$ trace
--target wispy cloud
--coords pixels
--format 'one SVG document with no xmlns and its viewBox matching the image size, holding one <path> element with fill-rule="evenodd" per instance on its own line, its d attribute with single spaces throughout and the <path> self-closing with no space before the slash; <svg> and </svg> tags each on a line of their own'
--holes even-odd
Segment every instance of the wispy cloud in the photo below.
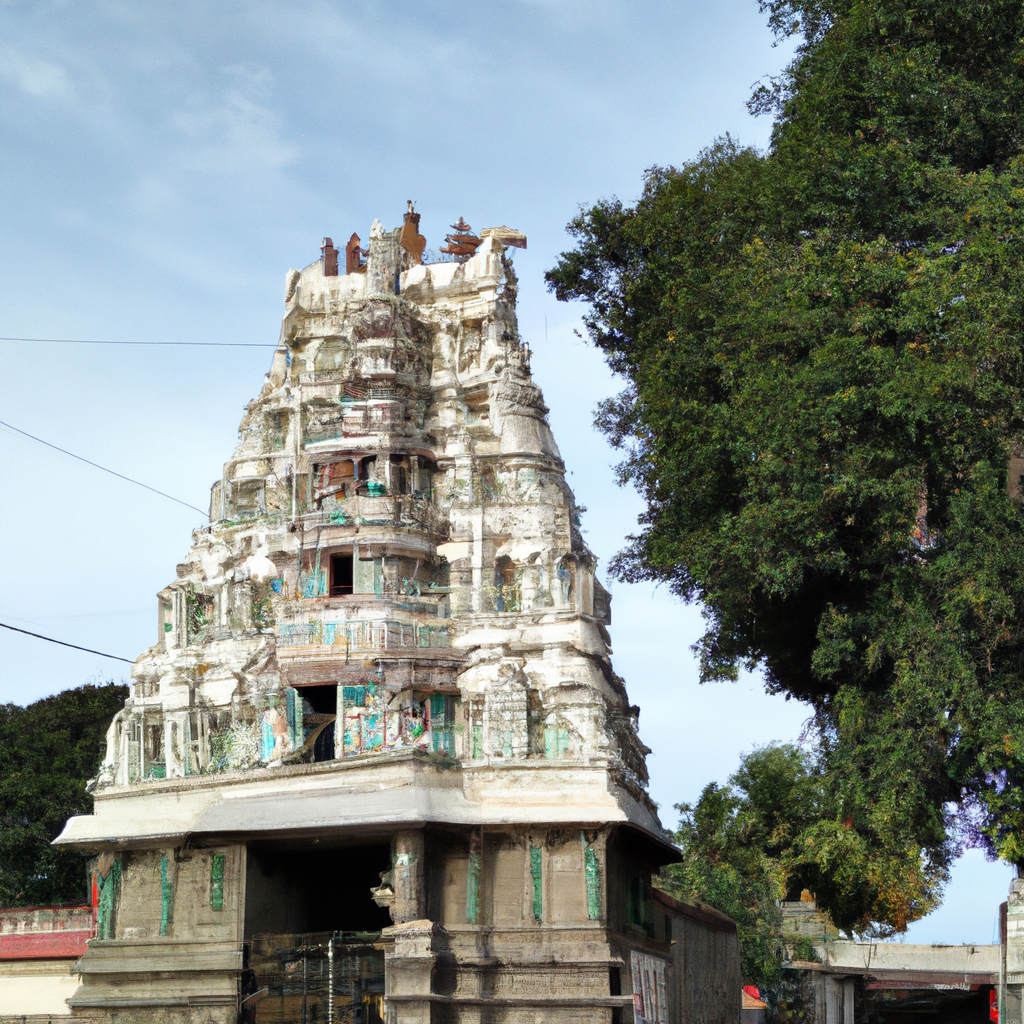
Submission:
<svg viewBox="0 0 1024 1024">
<path fill-rule="evenodd" d="M 0 52 L 0 76 L 25 95 L 43 99 L 65 99 L 72 94 L 72 87 L 67 70 L 62 66 L 53 62 L 33 57 L 6 48 Z"/>
<path fill-rule="evenodd" d="M 242 172 L 249 173 L 254 167 L 278 170 L 294 162 L 298 152 L 297 147 L 285 137 L 280 116 L 269 106 L 258 102 L 245 88 L 229 88 L 213 99 L 199 93 L 189 97 L 184 108 L 172 115 L 169 123 L 195 147 L 185 162 L 197 169 L 221 173 Z M 260 89 L 264 87 L 266 79 L 259 79 Z"/>
</svg>

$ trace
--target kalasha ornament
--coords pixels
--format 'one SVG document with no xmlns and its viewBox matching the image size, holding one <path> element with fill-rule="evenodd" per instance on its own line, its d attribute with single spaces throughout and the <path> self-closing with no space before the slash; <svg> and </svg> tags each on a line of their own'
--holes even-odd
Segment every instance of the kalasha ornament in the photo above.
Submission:
<svg viewBox="0 0 1024 1024">
<path fill-rule="evenodd" d="M 440 248 L 441 252 L 453 256 L 456 262 L 463 263 L 475 254 L 476 249 L 480 246 L 482 239 L 472 234 L 472 227 L 460 216 L 459 220 L 451 226 L 455 234 L 446 234 L 446 240 L 449 244 Z"/>
</svg>

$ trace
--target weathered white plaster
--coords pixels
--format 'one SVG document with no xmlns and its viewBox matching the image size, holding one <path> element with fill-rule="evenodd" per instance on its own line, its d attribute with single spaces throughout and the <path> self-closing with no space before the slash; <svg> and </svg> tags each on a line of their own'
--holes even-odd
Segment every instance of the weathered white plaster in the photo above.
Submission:
<svg viewBox="0 0 1024 1024">
<path fill-rule="evenodd" d="M 74 994 L 80 983 L 79 976 L 71 971 L 76 961 L 72 960 L 49 961 L 21 960 L 0 963 L 0 1016 L 39 1016 L 54 1017 L 71 1015 L 71 1011 L 66 1001 Z"/>
<path fill-rule="evenodd" d="M 402 723 L 437 692 L 453 696 L 442 747 L 431 734 L 426 752 L 441 750 L 464 764 L 501 761 L 521 804 L 512 815 L 481 790 L 461 808 L 412 805 L 401 812 L 468 822 L 545 818 L 551 782 L 562 760 L 591 766 L 611 777 L 598 804 L 559 789 L 570 818 L 615 820 L 623 813 L 651 832 L 660 829 L 645 790 L 644 754 L 622 683 L 611 670 L 603 608 L 595 607 L 594 558 L 581 539 L 576 508 L 515 321 L 515 273 L 497 234 L 489 234 L 467 262 L 410 266 L 393 233 L 376 224 L 371 232 L 369 263 L 357 273 L 325 277 L 321 260 L 287 276 L 280 351 L 258 397 L 247 405 L 237 449 L 212 492 L 210 526 L 197 530 L 175 581 L 159 594 L 161 635 L 134 665 L 132 697 L 111 728 L 93 818 L 72 820 L 60 842 L 94 842 L 158 836 L 162 816 L 169 833 L 196 830 L 210 800 L 196 797 L 242 770 L 262 785 L 271 766 L 300 759 L 305 725 L 282 724 L 288 699 L 302 701 L 308 684 L 379 685 L 379 712 L 393 732 L 380 749 L 402 750 Z M 195 779 L 190 795 L 149 807 L 163 777 Z M 351 558 L 351 595 L 331 596 L 331 557 Z M 338 764 L 363 747 L 343 745 L 343 717 L 335 723 Z"/>
</svg>

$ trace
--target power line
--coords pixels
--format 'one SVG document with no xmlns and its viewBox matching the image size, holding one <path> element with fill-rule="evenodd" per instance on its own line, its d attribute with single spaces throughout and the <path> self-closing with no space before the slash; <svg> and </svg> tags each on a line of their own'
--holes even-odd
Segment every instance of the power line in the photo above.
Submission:
<svg viewBox="0 0 1024 1024">
<path fill-rule="evenodd" d="M 12 626 L 5 623 L 0 622 L 0 627 L 36 638 L 67 647 L 93 654 L 110 659 L 124 662 L 129 664 L 133 664 L 132 660 L 117 656 L 108 654 L 59 640 Z"/>
<path fill-rule="evenodd" d="M 64 339 L 0 337 L 0 342 L 97 345 L 136 346 L 193 347 L 232 347 L 275 348 L 276 345 L 268 343 L 237 343 L 215 342 L 179 341 L 140 341 L 130 340 L 124 341 L 102 340 Z"/>
<path fill-rule="evenodd" d="M 103 466 L 42 439 L 10 424 L 0 420 L 0 425 L 55 450 L 128 482 L 132 483 L 200 513 L 208 518 L 208 513 L 191 504 L 159 490 L 137 480 Z"/>
</svg>

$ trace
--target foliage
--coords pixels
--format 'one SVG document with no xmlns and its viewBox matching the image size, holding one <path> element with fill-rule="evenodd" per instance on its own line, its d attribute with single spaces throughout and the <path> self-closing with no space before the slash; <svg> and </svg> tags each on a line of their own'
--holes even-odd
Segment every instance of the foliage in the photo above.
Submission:
<svg viewBox="0 0 1024 1024">
<path fill-rule="evenodd" d="M 794 841 L 819 817 L 822 798 L 821 780 L 808 756 L 793 745 L 770 745 L 743 756 L 741 766 L 724 787 L 713 782 L 705 787 L 696 805 L 677 805 L 682 817 L 675 837 L 682 850 L 683 861 L 665 869 L 660 884 L 676 896 L 700 900 L 731 916 L 737 922 L 744 983 L 771 989 L 778 984 L 784 953 L 778 900 L 799 898 L 804 881 L 799 867 L 793 863 Z"/>
<path fill-rule="evenodd" d="M 761 0 L 776 32 L 803 35 L 795 59 L 780 79 L 755 93 L 753 105 L 776 113 L 771 150 L 761 155 L 726 138 L 680 168 L 652 168 L 635 207 L 610 199 L 584 211 L 568 226 L 577 243 L 547 275 L 558 298 L 589 302 L 585 326 L 627 388 L 600 408 L 597 422 L 624 454 L 619 474 L 647 499 L 641 530 L 614 564 L 620 578 L 657 580 L 704 606 L 708 628 L 698 647 L 703 679 L 734 679 L 740 667 L 762 666 L 770 689 L 809 702 L 816 716 L 829 814 L 803 836 L 802 858 L 817 874 L 814 892 L 840 927 L 869 928 L 872 920 L 900 929 L 938 903 L 951 859 L 966 839 L 1015 864 L 1024 864 L 1024 629 L 1024 517 L 1008 486 L 1008 461 L 1024 440 L 1024 159 L 1024 6 L 1002 0 Z"/>
<path fill-rule="evenodd" d="M 250 620 L 254 629 L 263 630 L 272 628 L 275 623 L 275 618 L 271 596 L 272 592 L 269 579 L 261 581 L 255 579 L 250 581 Z"/>
<path fill-rule="evenodd" d="M 814 940 L 805 935 L 803 936 L 798 936 L 790 943 L 790 957 L 792 961 L 813 962 L 821 962 L 821 958 Z"/>
<path fill-rule="evenodd" d="M 84 854 L 54 849 L 50 845 L 71 815 L 90 813 L 92 801 L 84 787 L 102 760 L 105 732 L 114 714 L 121 709 L 128 694 L 127 687 L 110 682 L 70 689 L 23 707 L 12 704 L 0 705 L 0 906 L 32 905 L 80 901 L 86 896 Z"/>
</svg>

